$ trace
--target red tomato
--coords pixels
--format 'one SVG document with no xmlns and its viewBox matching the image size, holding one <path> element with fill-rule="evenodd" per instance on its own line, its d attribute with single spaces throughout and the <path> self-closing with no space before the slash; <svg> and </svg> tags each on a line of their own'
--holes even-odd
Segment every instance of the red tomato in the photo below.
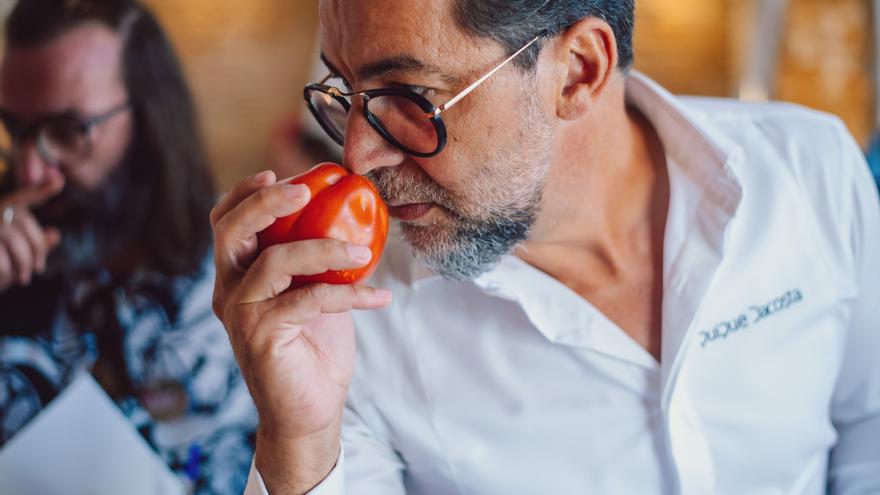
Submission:
<svg viewBox="0 0 880 495">
<path fill-rule="evenodd" d="M 257 235 L 260 251 L 272 245 L 303 240 L 330 238 L 369 247 L 372 253 L 371 261 L 364 267 L 351 270 L 329 271 L 318 275 L 293 277 L 292 288 L 314 283 L 324 283 L 340 285 L 358 283 L 369 277 L 379 262 L 386 240 L 388 228 L 388 210 L 371 181 L 359 175 L 352 175 L 339 165 L 331 163 L 322 163 L 305 173 L 292 179 L 290 183 L 307 185 L 311 192 L 311 199 L 307 206 L 300 211 L 289 216 L 277 219 L 275 223 Z"/>
</svg>

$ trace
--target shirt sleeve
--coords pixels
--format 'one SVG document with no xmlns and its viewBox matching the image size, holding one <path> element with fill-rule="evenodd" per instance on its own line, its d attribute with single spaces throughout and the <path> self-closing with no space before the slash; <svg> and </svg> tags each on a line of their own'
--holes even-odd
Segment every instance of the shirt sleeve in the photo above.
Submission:
<svg viewBox="0 0 880 495">
<path fill-rule="evenodd" d="M 390 434 L 381 415 L 371 401 L 363 379 L 360 373 L 356 372 L 349 391 L 343 416 L 342 435 L 342 445 L 337 463 L 331 472 L 321 483 L 308 493 L 308 495 L 405 495 L 406 491 L 403 482 L 404 462 L 392 446 Z M 268 495 L 263 481 L 253 463 L 244 495 Z"/>
<path fill-rule="evenodd" d="M 333 469 L 322 482 L 305 495 L 342 495 L 345 493 L 344 484 L 344 461 L 345 457 L 343 448 L 341 448 L 337 462 Z M 262 478 L 257 469 L 253 461 L 245 490 L 243 495 L 269 495 Z"/>
<path fill-rule="evenodd" d="M 840 372 L 832 401 L 831 417 L 838 434 L 838 441 L 831 453 L 828 482 L 829 493 L 837 495 L 880 493 L 880 205 L 875 184 L 859 147 L 846 131 L 841 130 L 842 148 L 842 173 L 853 178 L 841 192 L 840 202 L 850 203 L 846 217 L 847 226 L 842 229 L 849 232 L 848 244 L 851 248 L 857 291 L 856 299 L 853 303 L 850 323 Z"/>
<path fill-rule="evenodd" d="M 404 495 L 406 492 L 403 481 L 405 466 L 403 460 L 393 446 L 392 435 L 386 423 L 370 397 L 362 373 L 356 372 L 350 390 L 343 418 L 342 439 L 346 454 L 345 476 L 346 476 L 345 490 L 346 495 Z"/>
</svg>

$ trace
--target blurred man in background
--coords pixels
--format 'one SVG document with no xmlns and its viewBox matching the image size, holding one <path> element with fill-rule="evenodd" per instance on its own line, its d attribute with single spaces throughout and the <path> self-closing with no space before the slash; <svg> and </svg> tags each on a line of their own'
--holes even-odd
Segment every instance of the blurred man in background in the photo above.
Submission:
<svg viewBox="0 0 880 495">
<path fill-rule="evenodd" d="M 154 17 L 136 2 L 121 0 L 23 0 L 17 4 L 6 24 L 6 51 L 0 71 L 0 142 L 8 143 L 6 171 L 0 203 L 0 446 L 11 438 L 58 394 L 78 371 L 88 369 L 173 470 L 186 471 L 199 493 L 236 493 L 242 489 L 252 451 L 255 416 L 223 329 L 210 310 L 213 273 L 208 216 L 215 194 L 203 153 L 192 100 L 172 47 Z"/>
</svg>

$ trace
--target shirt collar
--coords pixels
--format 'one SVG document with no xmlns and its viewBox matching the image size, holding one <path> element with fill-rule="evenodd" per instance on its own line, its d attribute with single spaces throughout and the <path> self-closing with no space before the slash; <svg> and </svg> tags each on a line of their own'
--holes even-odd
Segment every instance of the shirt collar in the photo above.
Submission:
<svg viewBox="0 0 880 495">
<path fill-rule="evenodd" d="M 626 102 L 641 111 L 656 129 L 667 154 L 689 177 L 708 192 L 714 200 L 731 216 L 735 213 L 742 196 L 741 186 L 731 166 L 735 162 L 742 160 L 743 153 L 741 147 L 713 129 L 698 115 L 686 108 L 680 100 L 645 75 L 633 70 L 626 79 Z"/>
</svg>

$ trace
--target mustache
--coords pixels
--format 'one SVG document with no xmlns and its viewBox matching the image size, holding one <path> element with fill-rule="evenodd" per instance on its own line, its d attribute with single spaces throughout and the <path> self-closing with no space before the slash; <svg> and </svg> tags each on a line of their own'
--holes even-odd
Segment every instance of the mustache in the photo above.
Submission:
<svg viewBox="0 0 880 495">
<path fill-rule="evenodd" d="M 51 198 L 42 205 L 34 209 L 34 213 L 40 223 L 61 228 L 73 226 L 81 226 L 89 215 L 100 206 L 101 198 L 98 194 L 90 192 L 68 182 L 60 193 Z"/>
<path fill-rule="evenodd" d="M 458 202 L 456 198 L 419 169 L 407 167 L 401 168 L 384 167 L 370 171 L 366 176 L 376 187 L 383 200 L 390 205 L 395 205 L 419 203 L 434 203 L 454 213 L 458 212 Z"/>
</svg>

